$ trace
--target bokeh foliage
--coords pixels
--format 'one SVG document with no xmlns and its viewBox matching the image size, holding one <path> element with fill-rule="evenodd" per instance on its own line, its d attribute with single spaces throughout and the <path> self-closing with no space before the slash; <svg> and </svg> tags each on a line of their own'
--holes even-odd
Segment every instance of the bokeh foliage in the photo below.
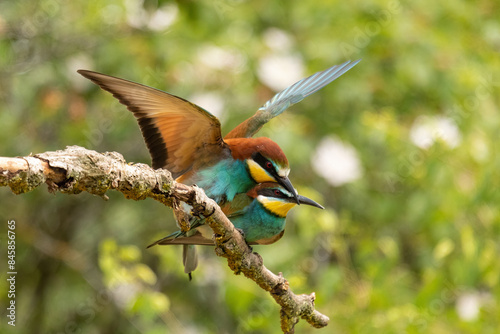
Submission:
<svg viewBox="0 0 500 334">
<path fill-rule="evenodd" d="M 366 2 L 300 1 L 164 1 L 144 0 L 82 1 L 38 0 L 0 2 L 0 156 L 20 156 L 79 145 L 90 149 L 121 152 L 128 161 L 151 162 L 134 118 L 117 101 L 76 74 L 76 68 L 91 69 L 150 85 L 186 98 L 208 92 L 224 103 L 223 132 L 227 132 L 274 94 L 257 75 L 262 58 L 271 55 L 291 55 L 302 62 L 306 75 L 350 59 L 364 58 L 360 64 L 336 81 L 266 125 L 260 134 L 272 138 L 285 150 L 292 168 L 291 178 L 299 192 L 325 205 L 324 211 L 303 207 L 295 208 L 289 216 L 285 237 L 273 246 L 257 247 L 271 271 L 284 273 L 297 293 L 316 291 L 318 309 L 332 318 L 330 326 L 320 331 L 299 323 L 298 333 L 497 333 L 500 313 L 500 237 L 499 182 L 500 157 L 495 146 L 500 138 L 500 44 L 499 1 L 409 2 L 375 0 Z M 222 258 L 217 258 L 211 248 L 204 248 L 202 263 L 190 283 L 182 272 L 180 247 L 144 249 L 147 244 L 175 228 L 171 212 L 154 201 L 132 202 L 112 192 L 108 202 L 84 193 L 78 196 L 52 195 L 41 189 L 18 197 L 0 188 L 0 218 L 17 220 L 17 332 L 29 333 L 181 333 L 278 333 L 278 309 L 269 296 L 247 279 L 233 276 Z M 312 154 L 322 138 L 333 135 L 350 144 L 357 150 L 364 174 L 357 181 L 333 188 L 311 169 Z M 439 140 L 427 148 L 417 147 L 410 139 L 411 128 L 420 115 L 447 117 L 459 128 L 460 142 L 454 148 Z M 266 38 L 270 31 L 282 31 L 289 37 L 287 46 Z M 6 301 L 7 281 L 0 280 L 0 300 Z M 472 318 L 460 313 L 464 306 L 472 307 Z M 5 255 L 6 226 L 0 236 Z M 8 328 L 4 315 L 0 328 Z"/>
</svg>

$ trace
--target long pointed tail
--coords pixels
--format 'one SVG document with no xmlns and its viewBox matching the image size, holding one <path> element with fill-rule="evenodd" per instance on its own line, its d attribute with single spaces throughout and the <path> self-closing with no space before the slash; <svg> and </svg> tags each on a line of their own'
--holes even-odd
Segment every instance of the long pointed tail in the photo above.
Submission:
<svg viewBox="0 0 500 334">
<path fill-rule="evenodd" d="M 188 274 L 191 281 L 192 277 L 191 273 L 197 268 L 198 262 L 198 258 L 197 254 L 196 247 L 195 245 L 183 245 L 183 254 L 184 272 Z"/>
</svg>

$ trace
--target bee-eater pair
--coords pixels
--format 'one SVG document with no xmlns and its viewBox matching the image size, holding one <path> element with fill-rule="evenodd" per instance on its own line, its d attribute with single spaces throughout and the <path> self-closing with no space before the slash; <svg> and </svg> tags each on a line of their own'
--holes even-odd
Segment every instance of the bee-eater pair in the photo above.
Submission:
<svg viewBox="0 0 500 334">
<path fill-rule="evenodd" d="M 86 70 L 79 70 L 78 72 L 112 94 L 133 113 L 137 119 L 151 156 L 153 168 L 167 168 L 177 181 L 187 184 L 195 184 L 204 189 L 206 194 L 217 202 L 236 227 L 242 230 L 247 242 L 257 244 L 268 244 L 276 241 L 283 235 L 286 214 L 295 204 L 306 204 L 323 208 L 310 199 L 298 195 L 288 177 L 290 169 L 286 156 L 278 145 L 269 138 L 251 138 L 265 123 L 285 110 L 339 77 L 360 61 L 337 65 L 301 80 L 277 94 L 267 102 L 251 117 L 232 130 L 223 139 L 220 124 L 217 118 L 202 108 L 184 99 L 153 88 L 129 81 Z M 185 244 L 184 255 L 185 272 L 189 273 L 196 268 L 197 261 L 192 244 L 212 244 L 211 233 L 201 220 L 192 219 L 192 230 L 186 233 L 176 232 L 153 244 Z"/>
</svg>

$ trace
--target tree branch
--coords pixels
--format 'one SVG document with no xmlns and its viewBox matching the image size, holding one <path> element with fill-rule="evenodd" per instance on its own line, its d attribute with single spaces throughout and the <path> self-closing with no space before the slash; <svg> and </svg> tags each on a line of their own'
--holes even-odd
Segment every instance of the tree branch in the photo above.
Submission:
<svg viewBox="0 0 500 334">
<path fill-rule="evenodd" d="M 291 290 L 287 281 L 281 274 L 275 275 L 264 266 L 261 256 L 251 250 L 240 234 L 214 201 L 206 196 L 202 189 L 175 182 L 170 173 L 164 169 L 154 170 L 146 164 L 127 164 L 122 155 L 115 152 L 107 152 L 103 154 L 76 146 L 71 146 L 63 150 L 16 158 L 0 158 L 0 186 L 9 186 L 16 195 L 31 191 L 45 182 L 50 192 L 58 191 L 68 194 L 77 194 L 84 191 L 107 199 L 106 192 L 111 189 L 121 191 L 127 199 L 140 200 L 152 198 L 169 207 L 176 207 L 180 200 L 187 203 L 207 219 L 207 223 L 213 229 L 217 255 L 227 258 L 229 267 L 237 274 L 243 273 L 247 277 L 254 281 L 263 289 L 269 292 L 281 308 L 281 327 L 284 333 L 293 333 L 295 324 L 302 318 L 318 329 L 325 326 L 329 323 L 329 318 L 314 309 L 315 294 L 305 295 L 295 295 Z"/>
</svg>

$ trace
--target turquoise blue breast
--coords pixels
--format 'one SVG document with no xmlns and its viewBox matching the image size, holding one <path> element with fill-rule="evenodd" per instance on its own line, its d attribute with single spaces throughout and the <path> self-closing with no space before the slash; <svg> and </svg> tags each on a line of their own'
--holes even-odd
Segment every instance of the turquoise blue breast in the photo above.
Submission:
<svg viewBox="0 0 500 334">
<path fill-rule="evenodd" d="M 241 160 L 227 159 L 226 160 L 222 160 L 215 165 L 200 171 L 189 181 L 204 189 L 206 194 L 220 204 L 225 200 L 232 201 L 237 193 L 245 193 L 249 190 L 256 184 L 248 173 L 245 162 Z"/>
<path fill-rule="evenodd" d="M 245 234 L 245 238 L 247 242 L 252 242 L 263 239 L 271 238 L 282 232 L 285 226 L 285 218 L 278 217 L 270 213 L 255 199 L 248 207 L 243 215 L 237 216 L 231 219 L 235 227 L 243 230 Z"/>
</svg>

